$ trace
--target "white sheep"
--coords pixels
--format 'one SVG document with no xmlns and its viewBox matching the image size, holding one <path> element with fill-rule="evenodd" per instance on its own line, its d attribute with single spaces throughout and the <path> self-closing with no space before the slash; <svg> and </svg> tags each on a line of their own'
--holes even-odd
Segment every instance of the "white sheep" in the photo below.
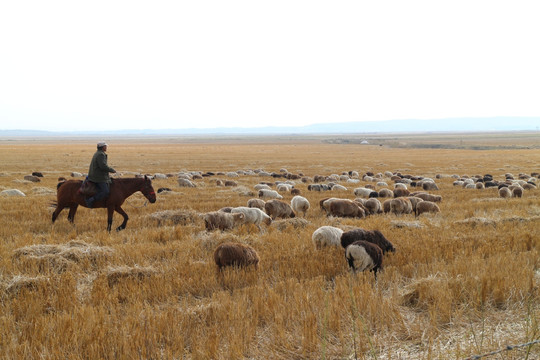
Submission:
<svg viewBox="0 0 540 360">
<path fill-rule="evenodd" d="M 347 188 L 344 186 L 337 184 L 336 184 L 332 186 L 331 190 L 334 191 L 347 191 Z"/>
<path fill-rule="evenodd" d="M 362 197 L 369 197 L 369 196 L 374 190 L 363 187 L 358 187 L 360 188 L 355 188 L 353 193 L 354 193 L 355 196 Z"/>
<path fill-rule="evenodd" d="M 295 196 L 291 199 L 291 206 L 293 210 L 297 216 L 301 211 L 302 213 L 304 218 L 305 216 L 307 211 L 310 207 L 310 203 L 309 202 L 306 198 L 299 195 Z"/>
<path fill-rule="evenodd" d="M 254 187 L 255 190 L 260 190 L 264 189 L 271 190 L 271 187 L 269 185 L 265 184 L 256 184 Z"/>
<path fill-rule="evenodd" d="M 283 196 L 281 195 L 276 191 L 275 190 L 261 189 L 258 193 L 258 197 L 260 198 L 279 199 L 283 199 Z"/>
<path fill-rule="evenodd" d="M 277 186 L 277 190 L 283 192 L 290 192 L 293 187 L 292 185 L 286 183 L 282 183 L 278 185 Z"/>
<path fill-rule="evenodd" d="M 0 192 L 0 195 L 3 196 L 18 196 L 22 197 L 26 196 L 23 192 L 17 189 L 8 189 Z"/>
<path fill-rule="evenodd" d="M 182 187 L 196 187 L 196 185 L 189 180 L 187 179 L 182 178 L 178 178 L 178 185 Z"/>
<path fill-rule="evenodd" d="M 272 223 L 272 219 L 264 212 L 258 208 L 240 207 L 236 207 L 231 209 L 231 213 L 240 213 L 244 214 L 244 223 L 249 224 L 253 224 L 257 226 L 261 230 L 260 224 L 263 223 L 269 225 Z"/>
<path fill-rule="evenodd" d="M 314 231 L 312 235 L 312 240 L 316 248 L 320 249 L 327 246 L 334 246 L 338 247 L 341 246 L 341 235 L 343 234 L 343 230 L 332 226 L 323 226 Z"/>
<path fill-rule="evenodd" d="M 499 190 L 499 196 L 503 198 L 508 198 L 512 197 L 512 193 L 510 189 L 507 187 L 501 187 Z"/>
</svg>

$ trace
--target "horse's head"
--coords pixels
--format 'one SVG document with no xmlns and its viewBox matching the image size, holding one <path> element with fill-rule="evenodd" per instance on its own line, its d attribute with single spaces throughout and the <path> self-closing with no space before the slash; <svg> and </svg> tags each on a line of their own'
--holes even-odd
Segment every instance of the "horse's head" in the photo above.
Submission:
<svg viewBox="0 0 540 360">
<path fill-rule="evenodd" d="M 149 203 L 155 203 L 156 201 L 156 194 L 152 186 L 151 179 L 149 178 L 145 175 L 143 185 L 140 191 L 141 191 L 144 196 L 151 202 Z"/>
</svg>

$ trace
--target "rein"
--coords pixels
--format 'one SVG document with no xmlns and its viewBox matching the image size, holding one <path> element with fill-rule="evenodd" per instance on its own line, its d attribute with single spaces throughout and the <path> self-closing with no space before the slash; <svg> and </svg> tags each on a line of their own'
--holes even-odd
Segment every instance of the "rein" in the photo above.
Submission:
<svg viewBox="0 0 540 360">
<path fill-rule="evenodd" d="M 146 198 L 144 203 L 145 204 L 138 206 L 133 205 L 129 199 L 130 198 L 126 199 L 126 201 L 131 207 L 135 208 L 139 208 L 146 207 L 148 203 L 148 201 Z"/>
</svg>

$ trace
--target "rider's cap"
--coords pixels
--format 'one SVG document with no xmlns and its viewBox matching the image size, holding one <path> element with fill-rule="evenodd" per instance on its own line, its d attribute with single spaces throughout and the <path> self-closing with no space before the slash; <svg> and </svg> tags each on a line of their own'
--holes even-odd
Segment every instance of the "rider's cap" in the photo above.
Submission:
<svg viewBox="0 0 540 360">
<path fill-rule="evenodd" d="M 98 142 L 97 145 L 98 148 L 100 148 L 108 145 L 107 144 L 106 142 Z"/>
</svg>

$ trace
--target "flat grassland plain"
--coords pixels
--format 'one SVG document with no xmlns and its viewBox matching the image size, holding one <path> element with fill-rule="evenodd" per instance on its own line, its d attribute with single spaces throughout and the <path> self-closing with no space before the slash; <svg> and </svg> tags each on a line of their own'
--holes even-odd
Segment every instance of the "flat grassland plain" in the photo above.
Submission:
<svg viewBox="0 0 540 360">
<path fill-rule="evenodd" d="M 177 137 L 108 139 L 109 162 L 123 177 L 161 173 L 175 176 L 153 180 L 153 188 L 169 187 L 172 191 L 157 194 L 157 203 L 145 205 L 143 194 L 136 193 L 122 206 L 131 217 L 124 232 L 106 232 L 106 210 L 79 208 L 73 225 L 67 221 L 67 209 L 51 224 L 52 203 L 56 201 L 57 178 L 69 178 L 72 172 L 86 173 L 98 138 L 0 139 L 0 190 L 20 189 L 26 197 L 0 197 L 0 357 L 7 359 L 459 359 L 500 350 L 497 358 L 511 359 L 540 358 L 540 189 L 525 190 L 522 198 L 501 199 L 496 188 L 477 190 L 453 186 L 454 176 L 492 174 L 496 180 L 540 171 L 540 133 L 528 133 L 335 136 L 181 138 Z M 443 196 L 439 214 L 422 216 L 382 214 L 360 219 L 329 217 L 319 208 L 319 200 L 325 197 L 355 198 L 352 189 L 376 182 L 341 183 L 348 191 L 312 192 L 298 179 L 295 186 L 312 204 L 304 219 L 278 220 L 260 230 L 247 224 L 226 232 L 206 232 L 200 215 L 227 206 L 246 206 L 247 200 L 256 196 L 255 184 L 285 179 L 248 175 L 229 177 L 225 173 L 258 169 L 278 173 L 282 170 L 311 177 L 353 171 L 383 173 L 387 171 L 435 178 L 440 190 L 430 192 Z M 351 274 L 341 248 L 315 249 L 311 236 L 322 225 L 381 230 L 398 250 L 384 256 L 383 270 L 375 280 L 372 272 Z M 254 247 L 261 258 L 259 269 L 228 269 L 218 276 L 212 255 L 216 246 L 229 240 L 244 243 Z M 224 173 L 194 181 L 195 188 L 179 187 L 176 175 L 183 171 Z M 44 174 L 39 183 L 22 180 L 36 170 Z M 235 180 L 237 187 L 217 186 L 217 180 Z M 121 223 L 121 217 L 115 213 L 113 229 Z M 395 184 L 385 175 L 383 179 L 391 190 Z M 284 201 L 290 202 L 292 194 L 283 192 Z M 510 350 L 505 346 L 527 344 Z M 370 145 L 359 144 L 365 138 Z"/>
</svg>

